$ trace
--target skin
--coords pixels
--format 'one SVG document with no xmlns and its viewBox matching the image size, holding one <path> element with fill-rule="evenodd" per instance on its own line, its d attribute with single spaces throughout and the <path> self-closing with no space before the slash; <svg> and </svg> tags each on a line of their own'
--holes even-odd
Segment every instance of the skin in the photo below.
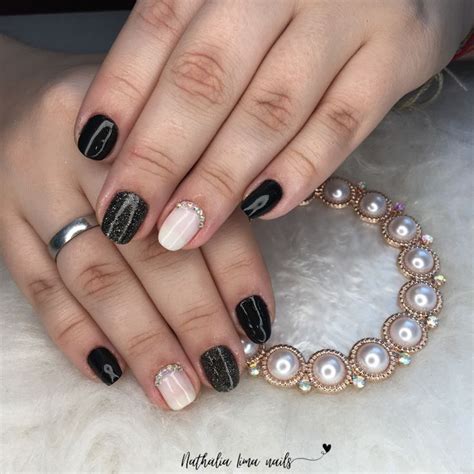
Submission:
<svg viewBox="0 0 474 474">
<path fill-rule="evenodd" d="M 241 299 L 257 293 L 266 300 L 270 313 L 274 315 L 274 303 L 269 276 L 245 218 L 241 213 L 235 213 L 209 244 L 191 252 L 170 253 L 159 246 L 155 235 L 119 248 L 107 239 L 98 228 L 87 231 L 66 245 L 60 253 L 56 265 L 47 252 L 46 244 L 57 230 L 76 217 L 90 214 L 110 167 L 107 163 L 97 164 L 81 159 L 71 134 L 80 104 L 96 70 L 98 58 L 87 56 L 71 56 L 32 49 L 0 36 L 0 59 L 5 68 L 0 81 L 0 101 L 3 105 L 0 114 L 0 183 L 3 199 L 0 221 L 0 247 L 3 258 L 14 280 L 31 303 L 53 341 L 85 376 L 98 380 L 86 362 L 87 354 L 96 346 L 106 347 L 116 356 L 123 370 L 128 366 L 150 400 L 164 410 L 168 407 L 154 384 L 154 376 L 162 366 L 177 362 L 181 364 L 198 392 L 202 384 L 209 385 L 199 361 L 200 354 L 212 346 L 223 344 L 230 347 L 242 369 L 244 360 L 240 339 L 242 332 L 235 322 L 234 308 Z"/>
<path fill-rule="evenodd" d="M 276 180 L 283 189 L 283 196 L 276 207 L 262 218 L 272 219 L 286 214 L 323 182 L 367 136 L 401 97 L 422 84 L 447 64 L 473 24 L 473 3 L 469 0 L 356 0 L 352 1 L 296 0 L 219 0 L 139 0 L 86 95 L 76 122 L 76 138 L 89 117 L 100 113 L 111 117 L 119 128 L 119 139 L 106 161 L 114 163 L 98 198 L 97 209 L 100 220 L 116 192 L 124 189 L 139 194 L 150 206 L 149 214 L 134 238 L 140 240 L 162 224 L 177 203 L 183 200 L 193 201 L 206 212 L 206 224 L 184 248 L 191 249 L 205 244 L 232 214 L 243 198 L 267 179 Z"/>
</svg>

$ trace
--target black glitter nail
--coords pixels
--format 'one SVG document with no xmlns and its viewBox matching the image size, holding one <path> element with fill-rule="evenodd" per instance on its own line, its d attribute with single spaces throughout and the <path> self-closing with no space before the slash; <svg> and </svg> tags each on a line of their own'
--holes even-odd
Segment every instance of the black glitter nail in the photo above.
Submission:
<svg viewBox="0 0 474 474">
<path fill-rule="evenodd" d="M 267 341 L 271 334 L 271 321 L 267 306 L 264 300 L 259 295 L 253 295 L 241 301 L 236 308 L 236 314 L 240 324 L 251 341 L 261 344 Z"/>
<path fill-rule="evenodd" d="M 115 356 L 105 347 L 98 347 L 90 352 L 87 358 L 87 362 L 97 376 L 107 385 L 111 385 L 117 381 L 122 375 L 122 371 Z"/>
<path fill-rule="evenodd" d="M 121 244 L 126 244 L 132 239 L 145 219 L 148 211 L 148 204 L 136 194 L 131 192 L 118 192 L 111 202 L 104 216 L 101 227 L 104 234 L 110 239 L 116 243 Z"/>
<path fill-rule="evenodd" d="M 78 141 L 78 147 L 82 154 L 88 158 L 95 160 L 102 160 L 106 158 L 114 147 L 118 137 L 118 129 L 113 120 L 103 115 L 95 115 L 89 119 L 81 131 Z"/>
<path fill-rule="evenodd" d="M 241 208 L 249 219 L 254 219 L 265 214 L 274 208 L 282 198 L 283 194 L 281 186 L 275 180 L 266 180 L 259 185 L 254 191 L 248 195 L 241 204 Z"/>
<path fill-rule="evenodd" d="M 238 385 L 240 377 L 239 369 L 235 357 L 229 348 L 221 345 L 213 347 L 202 354 L 200 359 L 207 378 L 215 390 L 219 392 L 227 392 L 232 390 Z"/>
</svg>

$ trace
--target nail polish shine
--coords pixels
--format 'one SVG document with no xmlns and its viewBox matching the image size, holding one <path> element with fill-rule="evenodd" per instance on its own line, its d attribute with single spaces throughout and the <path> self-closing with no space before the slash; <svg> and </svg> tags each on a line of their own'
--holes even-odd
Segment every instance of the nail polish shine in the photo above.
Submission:
<svg viewBox="0 0 474 474">
<path fill-rule="evenodd" d="M 270 315 L 265 301 L 259 295 L 253 295 L 241 301 L 236 307 L 236 313 L 238 321 L 248 337 L 253 342 L 261 344 L 266 342 L 270 338 L 271 332 L 271 324 Z"/>
<path fill-rule="evenodd" d="M 279 183 L 273 180 L 266 180 L 260 184 L 257 188 L 246 197 L 241 204 L 241 208 L 249 219 L 255 219 L 269 212 L 276 206 L 283 196 L 283 192 Z"/>
<path fill-rule="evenodd" d="M 114 121 L 103 115 L 95 115 L 89 119 L 81 131 L 78 141 L 78 147 L 82 154 L 88 158 L 99 161 L 105 159 L 113 149 L 118 137 L 118 129 Z"/>
</svg>

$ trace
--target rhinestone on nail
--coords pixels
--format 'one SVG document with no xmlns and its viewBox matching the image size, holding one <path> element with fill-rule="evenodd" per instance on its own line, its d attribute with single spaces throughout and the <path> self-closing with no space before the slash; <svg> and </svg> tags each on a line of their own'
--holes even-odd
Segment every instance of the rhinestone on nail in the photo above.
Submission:
<svg viewBox="0 0 474 474">
<path fill-rule="evenodd" d="M 178 203 L 176 207 L 181 208 L 186 207 L 195 211 L 199 218 L 199 228 L 201 228 L 204 226 L 206 218 L 205 219 L 204 211 L 194 203 L 190 201 L 182 201 Z"/>
</svg>

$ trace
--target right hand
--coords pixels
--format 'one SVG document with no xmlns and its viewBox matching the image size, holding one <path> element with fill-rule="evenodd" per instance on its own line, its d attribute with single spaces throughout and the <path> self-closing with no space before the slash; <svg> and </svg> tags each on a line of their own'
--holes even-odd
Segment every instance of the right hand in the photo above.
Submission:
<svg viewBox="0 0 474 474">
<path fill-rule="evenodd" d="M 75 218 L 93 213 L 93 206 L 111 165 L 82 160 L 72 139 L 72 129 L 82 99 L 96 69 L 89 58 L 38 52 L 0 37 L 0 54 L 6 73 L 0 80 L 0 99 L 5 105 L 0 112 L 0 185 L 3 192 L 2 212 L 0 218 L 0 245 L 5 262 L 17 284 L 35 308 L 53 341 L 83 374 L 97 380 L 98 375 L 107 385 L 116 382 L 127 364 L 151 401 L 162 408 L 180 409 L 193 401 L 202 383 L 221 391 L 230 391 L 237 385 L 245 360 L 239 333 L 245 332 L 256 341 L 263 342 L 270 336 L 270 315 L 274 315 L 274 303 L 269 276 L 243 213 L 236 213 L 211 241 L 200 250 L 172 253 L 160 247 L 156 235 L 118 248 L 96 228 L 86 231 L 66 245 L 59 254 L 56 265 L 47 252 L 47 243 L 58 230 Z M 168 364 L 179 364 L 183 370 L 173 372 L 156 389 L 154 376 Z"/>
</svg>

